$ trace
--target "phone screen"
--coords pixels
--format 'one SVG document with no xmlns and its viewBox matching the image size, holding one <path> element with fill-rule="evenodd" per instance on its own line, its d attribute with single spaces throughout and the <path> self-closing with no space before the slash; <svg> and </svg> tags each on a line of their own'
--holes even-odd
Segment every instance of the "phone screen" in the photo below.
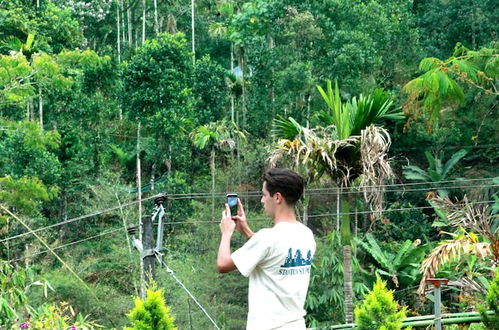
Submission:
<svg viewBox="0 0 499 330">
<path fill-rule="evenodd" d="M 238 196 L 235 194 L 231 194 L 227 195 L 227 204 L 229 205 L 231 216 L 235 216 L 237 215 L 238 205 Z"/>
</svg>

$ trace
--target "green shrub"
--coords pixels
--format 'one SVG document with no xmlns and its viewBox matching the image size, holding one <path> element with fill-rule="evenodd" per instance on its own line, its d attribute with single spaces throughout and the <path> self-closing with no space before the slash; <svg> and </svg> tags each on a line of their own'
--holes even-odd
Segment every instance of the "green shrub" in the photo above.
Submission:
<svg viewBox="0 0 499 330">
<path fill-rule="evenodd" d="M 480 307 L 480 313 L 482 317 L 484 323 L 487 329 L 495 330 L 499 329 L 499 266 L 496 271 L 496 275 L 491 284 L 488 293 L 486 297 L 487 309 L 484 307 Z M 492 315 L 487 315 L 486 312 L 488 310 L 492 310 L 496 314 Z"/>
<path fill-rule="evenodd" d="M 359 330 L 390 330 L 401 329 L 403 320 L 406 318 L 406 312 L 405 307 L 399 310 L 399 305 L 393 298 L 393 291 L 387 290 L 385 281 L 384 283 L 378 275 L 376 282 L 372 291 L 367 294 L 363 303 L 355 308 L 355 321 Z"/>
<path fill-rule="evenodd" d="M 169 313 L 169 307 L 165 305 L 163 297 L 163 290 L 147 290 L 147 296 L 145 300 L 138 298 L 135 299 L 135 307 L 129 312 L 128 317 L 134 326 L 130 327 L 126 327 L 125 330 L 174 330 L 178 329 L 174 325 L 174 318 Z"/>
</svg>

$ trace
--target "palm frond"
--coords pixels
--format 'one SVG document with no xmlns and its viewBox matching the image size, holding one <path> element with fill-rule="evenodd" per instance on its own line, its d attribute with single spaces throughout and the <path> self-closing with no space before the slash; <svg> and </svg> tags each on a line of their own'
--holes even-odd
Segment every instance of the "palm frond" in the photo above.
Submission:
<svg viewBox="0 0 499 330">
<path fill-rule="evenodd" d="M 403 258 L 406 254 L 413 246 L 413 242 L 409 241 L 411 240 L 407 240 L 402 244 L 403 245 L 399 247 L 398 252 L 394 259 L 393 259 L 391 263 L 395 266 L 399 266 L 401 263 Z"/>
<path fill-rule="evenodd" d="M 405 178 L 409 180 L 422 181 L 427 181 L 431 178 L 430 177 L 426 171 L 415 165 L 405 165 L 407 166 L 403 166 L 403 174 Z"/>
<path fill-rule="evenodd" d="M 426 282 L 428 279 L 433 277 L 444 264 L 450 261 L 458 259 L 463 254 L 473 254 L 482 258 L 490 255 L 490 243 L 484 242 L 476 242 L 467 232 L 466 235 L 454 235 L 455 239 L 445 241 L 433 250 L 425 260 L 421 263 L 420 271 L 422 274 L 422 278 L 418 290 L 418 294 L 424 294 L 425 290 Z"/>
<path fill-rule="evenodd" d="M 453 154 L 451 158 L 447 161 L 443 167 L 442 172 L 442 176 L 445 177 L 456 164 L 456 163 L 464 157 L 464 156 L 469 152 L 463 149 L 462 149 L 457 152 Z"/>
<path fill-rule="evenodd" d="M 442 61 L 437 58 L 433 57 L 428 57 L 430 58 L 424 58 L 424 59 L 420 61 L 419 68 L 420 70 L 427 71 L 439 68 L 443 63 Z"/>
<path fill-rule="evenodd" d="M 383 208 L 384 187 L 383 182 L 393 177 L 393 172 L 388 157 L 388 153 L 391 143 L 391 137 L 386 129 L 372 125 L 362 131 L 360 142 L 360 151 L 362 167 L 361 185 L 365 187 L 363 192 L 365 200 L 367 201 L 371 209 L 376 215 L 380 215 Z"/>
<path fill-rule="evenodd" d="M 292 140 L 302 133 L 303 127 L 291 117 L 287 118 L 280 115 L 278 115 L 273 124 L 272 134 L 275 138 Z"/>
<path fill-rule="evenodd" d="M 494 222 L 494 217 L 491 213 L 490 206 L 485 203 L 470 203 L 465 195 L 461 202 L 453 202 L 447 198 L 443 198 L 439 195 L 431 194 L 427 198 L 431 205 L 445 211 L 445 215 L 447 220 L 451 226 L 465 228 L 465 229 L 474 231 L 485 237 L 495 246 L 496 242 L 499 242 L 499 236 L 491 230 Z M 499 261 L 499 251 L 494 251 L 494 258 Z"/>
</svg>

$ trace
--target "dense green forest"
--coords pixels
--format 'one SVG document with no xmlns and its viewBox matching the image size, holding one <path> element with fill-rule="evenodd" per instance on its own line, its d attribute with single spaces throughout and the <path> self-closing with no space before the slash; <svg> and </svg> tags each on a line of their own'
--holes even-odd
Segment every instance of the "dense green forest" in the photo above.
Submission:
<svg viewBox="0 0 499 330">
<path fill-rule="evenodd" d="M 493 276 L 499 260 L 498 178 L 499 12 L 494 0 L 257 0 L 250 2 L 235 0 L 0 0 L 0 328 L 66 329 L 98 327 L 121 329 L 133 323 L 134 298 L 142 293 L 140 255 L 130 241 L 142 233 L 138 220 L 153 214 L 157 194 L 165 193 L 164 261 L 222 329 L 245 329 L 247 306 L 247 279 L 236 272 L 220 275 L 215 268 L 220 216 L 227 192 L 238 192 L 254 230 L 272 225 L 260 206 L 261 175 L 269 166 L 292 167 L 305 177 L 308 189 L 296 208 L 301 221 L 313 230 L 318 244 L 306 306 L 308 326 L 319 327 L 353 322 L 368 291 L 382 292 L 381 278 L 407 316 L 433 314 L 433 296 L 425 288 L 425 279 L 442 276 L 451 280 L 442 293 L 443 312 L 468 312 L 492 308 L 499 295 Z M 212 323 L 165 268 L 157 267 L 154 287 L 163 289 L 150 296 L 157 309 L 174 316 L 163 321 L 180 329 L 212 329 Z M 234 249 L 245 242 L 239 234 L 233 241 Z"/>
</svg>

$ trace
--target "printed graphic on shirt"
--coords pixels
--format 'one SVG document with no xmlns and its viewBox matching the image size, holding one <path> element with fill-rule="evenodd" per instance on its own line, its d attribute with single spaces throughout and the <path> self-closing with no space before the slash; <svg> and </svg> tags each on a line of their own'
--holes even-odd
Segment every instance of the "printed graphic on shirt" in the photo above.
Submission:
<svg viewBox="0 0 499 330">
<path fill-rule="evenodd" d="M 287 256 L 284 263 L 280 266 L 279 275 L 297 275 L 306 274 L 310 273 L 310 266 L 312 262 L 313 258 L 311 250 L 308 250 L 307 254 L 305 259 L 300 249 L 297 249 L 293 257 L 293 248 L 289 248 Z"/>
<path fill-rule="evenodd" d="M 286 268 L 302 266 L 311 265 L 313 257 L 312 256 L 311 250 L 308 250 L 307 255 L 305 260 L 302 256 L 302 253 L 300 249 L 297 249 L 295 254 L 293 258 L 293 252 L 292 248 L 289 248 L 288 253 L 288 254 L 283 265 L 281 265 L 282 268 Z"/>
</svg>

